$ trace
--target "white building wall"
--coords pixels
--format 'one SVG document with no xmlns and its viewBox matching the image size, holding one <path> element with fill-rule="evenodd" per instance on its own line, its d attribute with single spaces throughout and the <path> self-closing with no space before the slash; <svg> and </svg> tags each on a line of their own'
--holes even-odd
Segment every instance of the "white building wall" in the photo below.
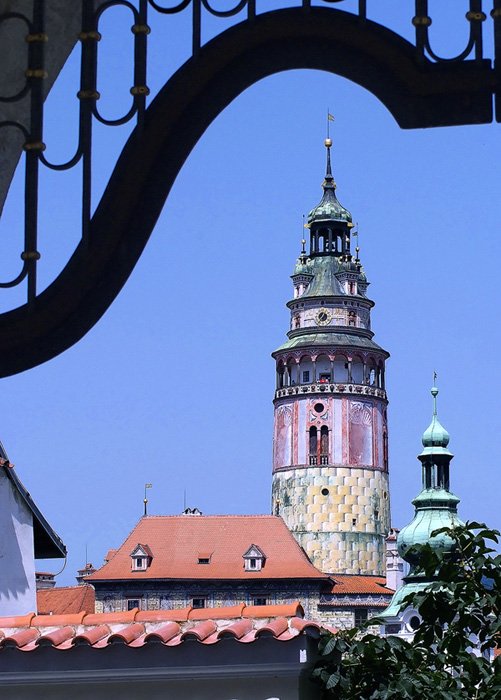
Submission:
<svg viewBox="0 0 501 700">
<path fill-rule="evenodd" d="M 11 483 L 4 470 L 0 470 L 0 616 L 22 615 L 32 612 L 36 612 L 36 595 L 33 528 L 33 518 L 32 514 Z"/>
</svg>

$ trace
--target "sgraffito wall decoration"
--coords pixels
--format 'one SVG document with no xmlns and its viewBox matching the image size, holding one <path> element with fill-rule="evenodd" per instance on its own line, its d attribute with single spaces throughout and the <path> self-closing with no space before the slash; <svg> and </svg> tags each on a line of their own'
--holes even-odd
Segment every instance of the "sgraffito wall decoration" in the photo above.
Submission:
<svg viewBox="0 0 501 700">
<path fill-rule="evenodd" d="M 349 411 L 349 438 L 350 464 L 355 465 L 373 465 L 373 428 L 372 405 L 368 403 L 356 401 L 351 401 Z"/>
<path fill-rule="evenodd" d="M 292 447 L 292 404 L 278 406 L 276 413 L 274 455 L 274 467 L 278 468 L 291 465 Z"/>
</svg>

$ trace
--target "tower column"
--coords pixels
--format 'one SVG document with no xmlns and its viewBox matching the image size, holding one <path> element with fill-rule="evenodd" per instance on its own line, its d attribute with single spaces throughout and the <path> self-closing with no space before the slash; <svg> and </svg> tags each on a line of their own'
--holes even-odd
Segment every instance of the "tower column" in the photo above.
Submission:
<svg viewBox="0 0 501 700">
<path fill-rule="evenodd" d="M 308 372 L 309 385 L 302 390 L 283 392 L 274 399 L 275 411 L 272 504 L 280 503 L 280 515 L 313 564 L 324 573 L 385 575 L 385 539 L 390 527 L 389 481 L 386 454 L 386 397 L 383 391 L 347 391 L 346 381 L 369 384 L 370 370 L 381 371 L 389 354 L 375 343 L 370 328 L 370 310 L 374 304 L 366 295 L 368 282 L 360 262 L 349 255 L 352 215 L 338 201 L 330 161 L 330 139 L 325 144 L 327 148 L 327 165 L 322 200 L 309 214 L 310 250 L 308 255 L 303 247 L 292 276 L 293 287 L 299 292 L 288 304 L 291 320 L 287 341 L 273 355 L 289 386 L 295 375 L 298 385 L 302 384 L 302 371 Z M 358 325 L 338 321 L 348 315 L 348 311 L 361 319 Z M 330 369 L 330 382 L 317 384 L 318 374 L 326 376 Z M 301 328 L 295 326 L 298 313 L 301 318 Z M 361 367 L 357 356 L 365 358 Z"/>
</svg>

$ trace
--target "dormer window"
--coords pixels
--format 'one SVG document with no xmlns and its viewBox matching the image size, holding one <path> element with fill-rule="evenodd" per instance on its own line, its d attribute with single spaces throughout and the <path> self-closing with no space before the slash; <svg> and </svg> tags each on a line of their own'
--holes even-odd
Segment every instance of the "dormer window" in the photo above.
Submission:
<svg viewBox="0 0 501 700">
<path fill-rule="evenodd" d="M 153 556 L 150 549 L 148 545 L 138 544 L 135 548 L 130 555 L 131 559 L 131 571 L 146 571 L 150 565 L 152 560 Z"/>
<path fill-rule="evenodd" d="M 243 555 L 244 563 L 244 567 L 245 571 L 254 572 L 260 571 L 264 566 L 266 558 L 264 552 L 256 545 L 252 544 L 249 548 Z"/>
</svg>

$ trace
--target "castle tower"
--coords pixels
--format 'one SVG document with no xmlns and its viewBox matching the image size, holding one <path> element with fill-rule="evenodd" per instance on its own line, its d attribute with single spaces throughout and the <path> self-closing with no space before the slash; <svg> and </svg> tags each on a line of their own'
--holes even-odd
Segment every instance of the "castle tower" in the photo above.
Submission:
<svg viewBox="0 0 501 700">
<path fill-rule="evenodd" d="M 309 213 L 310 251 L 306 254 L 305 243 L 292 276 L 294 295 L 287 305 L 292 313 L 288 341 L 272 354 L 276 361 L 277 379 L 275 398 L 272 504 L 273 512 L 281 516 L 315 566 L 323 572 L 385 575 L 385 539 L 390 529 L 387 441 L 387 401 L 384 382 L 385 361 L 390 355 L 374 342 L 370 324 L 370 311 L 374 304 L 366 295 L 368 283 L 358 256 L 351 253 L 352 215 L 338 202 L 330 161 L 331 139 L 326 139 L 327 165 L 321 202 Z"/>
</svg>

